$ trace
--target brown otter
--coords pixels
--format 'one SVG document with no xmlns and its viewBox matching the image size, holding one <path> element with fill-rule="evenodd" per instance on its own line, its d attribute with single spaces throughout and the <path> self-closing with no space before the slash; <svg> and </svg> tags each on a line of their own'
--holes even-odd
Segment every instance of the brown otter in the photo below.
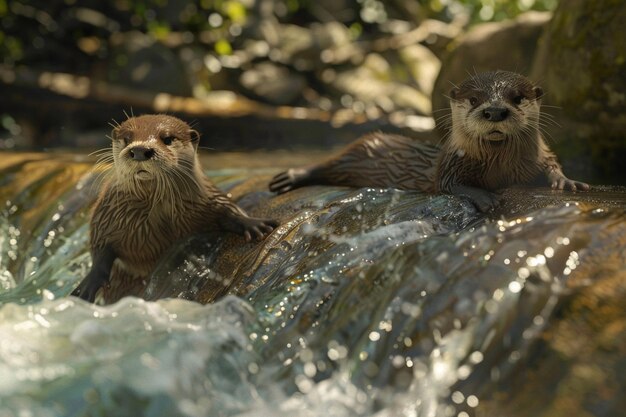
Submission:
<svg viewBox="0 0 626 417">
<path fill-rule="evenodd" d="M 452 124 L 450 136 L 441 149 L 434 145 L 416 142 L 406 137 L 379 133 L 367 135 L 350 145 L 339 154 L 320 164 L 305 168 L 290 169 L 275 176 L 270 183 L 270 190 L 280 193 L 305 185 L 319 184 L 357 186 L 394 187 L 399 189 L 449 193 L 467 197 L 480 211 L 486 211 L 498 204 L 498 197 L 493 190 L 513 185 L 530 184 L 543 177 L 554 189 L 589 190 L 589 185 L 565 177 L 557 160 L 546 144 L 540 130 L 540 102 L 544 91 L 519 74 L 503 71 L 495 71 L 474 75 L 452 90 L 450 95 Z"/>
<path fill-rule="evenodd" d="M 94 207 L 90 225 L 90 247 L 93 263 L 92 269 L 72 294 L 93 303 L 100 289 L 104 302 L 111 303 L 126 295 L 139 295 L 146 285 L 146 279 L 166 250 L 176 241 L 196 233 L 221 229 L 243 235 L 248 242 L 253 238 L 262 239 L 279 224 L 273 220 L 250 217 L 212 184 L 203 172 L 197 153 L 199 134 L 187 124 L 175 117 L 157 114 L 132 117 L 114 128 L 112 134 L 112 167 L 108 173 L 107 181 Z"/>
</svg>

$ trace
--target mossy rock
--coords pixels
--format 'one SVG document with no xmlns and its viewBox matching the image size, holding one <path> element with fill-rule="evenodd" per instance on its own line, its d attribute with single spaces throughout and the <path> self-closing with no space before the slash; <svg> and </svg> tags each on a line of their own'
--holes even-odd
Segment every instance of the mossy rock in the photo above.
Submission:
<svg viewBox="0 0 626 417">
<path fill-rule="evenodd" d="M 560 4 L 542 37 L 539 50 L 534 63 L 533 76 L 542 80 L 547 93 L 545 99 L 547 104 L 556 105 L 562 109 L 558 116 L 559 128 L 548 129 L 551 135 L 557 142 L 555 146 L 558 152 L 563 152 L 570 157 L 588 159 L 592 168 L 592 179 L 615 183 L 626 183 L 626 175 L 620 165 L 626 156 L 626 28 L 623 23 L 626 19 L 626 3 L 612 0 L 589 2 L 582 0 L 563 0 Z"/>
</svg>

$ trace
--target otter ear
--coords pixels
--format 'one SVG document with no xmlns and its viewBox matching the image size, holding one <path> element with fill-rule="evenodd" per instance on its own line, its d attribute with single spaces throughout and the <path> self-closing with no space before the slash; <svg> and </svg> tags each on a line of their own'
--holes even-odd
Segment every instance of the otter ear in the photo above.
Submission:
<svg viewBox="0 0 626 417">
<path fill-rule="evenodd" d="M 538 87 L 534 87 L 533 90 L 535 94 L 535 99 L 538 100 L 542 98 L 544 94 L 544 92 L 542 88 L 537 86 Z"/>
<path fill-rule="evenodd" d="M 199 132 L 194 129 L 189 129 L 189 133 L 191 141 L 192 144 L 195 150 L 196 151 L 197 151 L 200 139 L 200 135 Z"/>
<path fill-rule="evenodd" d="M 199 142 L 200 136 L 199 132 L 193 129 L 190 129 L 189 132 L 190 137 L 192 142 Z"/>
</svg>

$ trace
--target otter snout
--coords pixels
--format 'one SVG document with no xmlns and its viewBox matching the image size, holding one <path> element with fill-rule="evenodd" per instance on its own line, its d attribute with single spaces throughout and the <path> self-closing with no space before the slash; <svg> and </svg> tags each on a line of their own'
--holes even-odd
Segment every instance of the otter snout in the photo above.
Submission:
<svg viewBox="0 0 626 417">
<path fill-rule="evenodd" d="M 129 154 L 132 159 L 138 161 L 145 161 L 151 159 L 155 153 L 154 149 L 146 147 L 140 146 L 135 146 L 129 150 Z"/>
<path fill-rule="evenodd" d="M 504 107 L 491 106 L 483 110 L 483 118 L 489 121 L 496 122 L 503 121 L 508 117 L 509 113 L 509 108 Z"/>
</svg>

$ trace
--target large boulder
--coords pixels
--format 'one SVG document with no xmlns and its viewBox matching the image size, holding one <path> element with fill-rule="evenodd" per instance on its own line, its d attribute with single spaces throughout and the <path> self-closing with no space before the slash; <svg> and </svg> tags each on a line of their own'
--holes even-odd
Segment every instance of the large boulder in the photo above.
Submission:
<svg viewBox="0 0 626 417">
<path fill-rule="evenodd" d="M 626 183 L 626 170 L 619 168 L 626 157 L 626 26 L 626 3 L 603 0 L 592 2 L 581 0 L 562 0 L 555 12 L 554 17 L 544 33 L 533 70 L 533 76 L 541 80 L 547 92 L 545 102 L 560 107 L 561 111 L 556 114 L 560 126 L 550 128 L 550 134 L 555 140 L 558 151 L 568 157 L 578 161 L 577 167 L 593 167 L 587 174 L 597 181 Z"/>
<path fill-rule="evenodd" d="M 510 21 L 479 24 L 457 40 L 449 45 L 449 53 L 444 57 L 441 71 L 435 84 L 432 97 L 433 109 L 435 116 L 441 116 L 441 110 L 449 108 L 447 96 L 453 85 L 461 82 L 471 74 L 484 71 L 500 69 L 518 72 L 527 75 L 531 70 L 538 42 L 544 28 L 551 18 L 551 12 L 527 12 Z"/>
<path fill-rule="evenodd" d="M 155 40 L 152 36 L 136 31 L 117 33 L 110 38 L 111 56 L 107 61 L 105 79 L 111 83 L 152 92 L 161 92 L 181 96 L 190 96 L 192 92 L 191 84 L 185 76 L 187 72 L 184 63 L 174 51 L 162 43 Z"/>
</svg>

